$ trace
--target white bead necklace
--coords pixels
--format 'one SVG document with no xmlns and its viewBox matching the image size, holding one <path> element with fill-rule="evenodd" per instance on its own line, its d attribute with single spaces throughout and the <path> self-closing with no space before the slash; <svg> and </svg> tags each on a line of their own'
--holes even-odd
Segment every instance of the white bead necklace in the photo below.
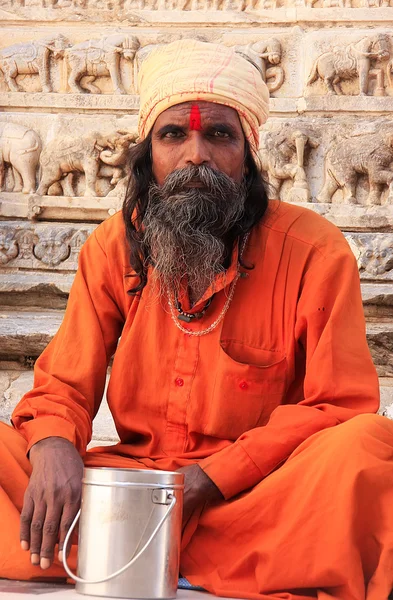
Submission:
<svg viewBox="0 0 393 600">
<path fill-rule="evenodd" d="M 230 286 L 228 296 L 223 308 L 217 318 L 210 326 L 203 330 L 197 331 L 193 331 L 182 326 L 177 318 L 173 301 L 169 290 L 167 290 L 168 298 L 168 302 L 172 319 L 178 329 L 179 329 L 184 333 L 191 336 L 197 336 L 199 337 L 207 334 L 214 330 L 224 317 L 229 308 L 230 305 L 233 298 L 237 282 L 241 275 L 240 271 L 238 270 Z M 245 237 L 243 241 L 239 256 L 239 262 L 242 257 L 249 237 L 249 232 Z"/>
</svg>

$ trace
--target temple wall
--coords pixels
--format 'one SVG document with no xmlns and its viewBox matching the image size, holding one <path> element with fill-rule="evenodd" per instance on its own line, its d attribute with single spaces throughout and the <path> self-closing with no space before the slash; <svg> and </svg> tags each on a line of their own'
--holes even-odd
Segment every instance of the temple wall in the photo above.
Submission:
<svg viewBox="0 0 393 600">
<path fill-rule="evenodd" d="M 271 94 L 271 116 L 261 132 L 260 158 L 269 196 L 302 205 L 323 215 L 342 229 L 359 263 L 369 345 L 380 376 L 383 406 L 393 418 L 393 166 L 393 0 L 0 0 L 0 278 L 0 419 L 7 420 L 16 401 L 31 387 L 33 362 L 57 330 L 62 318 L 81 245 L 98 223 L 120 209 L 127 174 L 126 151 L 135 142 L 138 105 L 137 73 L 142 62 L 156 45 L 187 37 L 219 42 L 248 54 L 260 66 Z M 107 443 L 116 436 L 105 405 L 95 428 L 95 439 Z M 64 163 L 75 169 L 66 177 Z"/>
</svg>

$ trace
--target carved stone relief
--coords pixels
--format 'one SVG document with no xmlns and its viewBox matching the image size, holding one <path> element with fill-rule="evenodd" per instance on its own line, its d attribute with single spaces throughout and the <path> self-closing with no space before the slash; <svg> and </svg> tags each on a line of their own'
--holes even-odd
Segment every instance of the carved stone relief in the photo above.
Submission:
<svg viewBox="0 0 393 600">
<path fill-rule="evenodd" d="M 320 78 L 325 84 L 328 94 L 344 94 L 340 83 L 345 80 L 359 79 L 359 95 L 369 95 L 370 78 L 375 77 L 376 84 L 373 95 L 381 96 L 385 95 L 384 78 L 384 72 L 386 68 L 386 62 L 390 55 L 391 50 L 389 37 L 384 34 L 375 34 L 363 38 L 356 43 L 352 43 L 344 47 L 336 47 L 331 51 L 325 52 L 315 60 L 306 84 L 312 94 L 312 84 Z"/>
<path fill-rule="evenodd" d="M 84 225 L 80 227 L 65 225 L 38 225 L 34 226 L 24 223 L 19 223 L 0 222 L 0 262 L 1 266 L 35 269 L 50 269 L 73 270 L 77 269 L 77 260 L 80 248 L 90 234 L 97 227 L 93 225 Z"/>
<path fill-rule="evenodd" d="M 119 34 L 114 34 L 97 40 L 90 40 L 77 44 L 66 50 L 65 55 L 66 68 L 69 72 L 68 83 L 71 91 L 75 93 L 101 93 L 101 89 L 94 83 L 98 77 L 111 77 L 114 94 L 126 94 L 120 75 L 120 62 L 121 58 L 130 63 L 130 72 L 133 72 L 132 63 L 140 44 L 137 37 Z M 131 85 L 134 89 L 134 81 Z"/>
<path fill-rule="evenodd" d="M 51 92 L 52 88 L 50 68 L 50 59 L 51 55 L 55 59 L 63 57 L 65 49 L 70 45 L 68 41 L 63 35 L 58 35 L 53 37 L 45 38 L 41 40 L 23 43 L 18 43 L 8 47 L 0 49 L 0 70 L 10 91 L 14 92 L 25 91 L 29 91 L 22 88 L 17 81 L 18 75 L 33 75 L 37 74 L 40 81 L 41 88 L 43 92 Z"/>
<path fill-rule="evenodd" d="M 128 14 L 127 11 L 177 11 L 181 12 L 200 11 L 207 11 L 238 13 L 260 11 L 291 7 L 324 8 L 385 8 L 391 6 L 391 0 L 2 0 L 1 7 L 5 9 L 42 8 L 66 12 L 78 11 L 82 13 L 91 10 Z"/>
<path fill-rule="evenodd" d="M 63 36 L 59 35 L 50 40 L 42 40 L 18 44 L 0 49 L 0 70 L 3 74 L 7 89 L 6 93 L 13 92 L 31 92 L 38 95 L 41 91 L 45 94 L 50 92 L 76 94 L 134 95 L 138 93 L 138 73 L 143 62 L 152 50 L 164 45 L 159 43 L 141 45 L 139 38 L 134 35 L 116 33 L 97 39 L 92 39 L 73 44 Z M 283 53 L 282 43 L 276 36 L 243 45 L 233 45 L 234 49 L 250 57 L 257 65 L 270 91 L 274 92 L 282 86 L 285 78 L 284 68 L 281 64 Z M 30 80 L 20 85 L 17 80 L 19 75 L 30 75 L 38 75 L 41 84 L 40 89 L 33 85 Z M 55 58 L 57 60 L 56 83 L 50 66 Z M 203 36 L 193 34 L 193 38 L 199 39 Z M 55 105 L 59 107 L 58 100 L 54 99 Z M 134 108 L 127 104 L 123 108 Z"/>
<path fill-rule="evenodd" d="M 343 190 L 343 203 L 357 203 L 356 192 L 359 176 L 364 175 L 368 176 L 369 190 L 367 205 L 380 205 L 382 192 L 389 186 L 389 192 L 387 198 L 387 204 L 393 204 L 393 131 L 389 132 L 361 135 L 332 141 L 325 158 L 325 177 L 324 184 L 318 195 L 316 201 L 324 203 L 331 203 L 334 193 L 339 189 Z"/>
<path fill-rule="evenodd" d="M 33 130 L 16 123 L 0 123 L 0 191 L 4 190 L 6 186 L 6 170 L 9 169 L 8 180 L 10 183 L 10 191 L 28 193 L 34 193 L 36 186 L 36 173 L 41 151 L 41 141 L 39 135 Z"/>
<path fill-rule="evenodd" d="M 312 148 L 316 148 L 319 144 L 315 135 L 304 128 L 298 128 L 294 125 L 286 125 L 280 131 L 267 133 L 262 140 L 259 155 L 263 177 L 269 199 L 279 199 L 282 183 L 287 180 L 292 180 L 293 184 L 290 193 L 290 201 L 307 201 L 311 200 L 309 187 L 304 167 L 306 154 Z"/>
<path fill-rule="evenodd" d="M 364 280 L 393 280 L 393 234 L 383 234 L 385 233 L 365 234 L 352 233 L 346 234 L 346 238 L 357 260 L 361 278 Z"/>
<path fill-rule="evenodd" d="M 282 46 L 278 39 L 273 37 L 268 39 L 242 46 L 235 46 L 234 49 L 238 52 L 249 56 L 259 68 L 270 92 L 273 92 L 280 88 L 283 83 L 285 77 L 283 68 L 279 64 L 282 58 Z"/>
<path fill-rule="evenodd" d="M 75 194 L 75 174 L 83 174 L 85 179 L 85 188 L 82 196 L 97 196 L 96 184 L 99 177 L 109 178 L 111 186 L 116 186 L 125 175 L 124 170 L 130 146 L 135 143 L 137 134 L 121 131 L 105 135 L 98 132 L 92 132 L 82 137 L 65 137 L 57 138 L 47 144 L 41 153 L 40 162 L 42 172 L 37 194 L 43 196 L 48 194 L 61 195 L 72 197 L 79 194 Z"/>
</svg>

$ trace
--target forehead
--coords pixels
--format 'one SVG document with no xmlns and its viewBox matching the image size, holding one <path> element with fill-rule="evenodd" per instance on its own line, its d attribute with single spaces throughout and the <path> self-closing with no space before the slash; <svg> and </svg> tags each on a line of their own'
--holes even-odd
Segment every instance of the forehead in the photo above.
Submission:
<svg viewBox="0 0 393 600">
<path fill-rule="evenodd" d="M 230 107 L 224 105 L 211 102 L 201 101 L 194 101 L 178 104 L 169 108 L 161 113 L 158 117 L 155 123 L 154 128 L 171 123 L 175 124 L 188 123 L 192 108 L 196 106 L 198 107 L 201 118 L 202 125 L 206 123 L 216 122 L 229 124 L 242 130 L 239 116 L 236 110 Z"/>
</svg>

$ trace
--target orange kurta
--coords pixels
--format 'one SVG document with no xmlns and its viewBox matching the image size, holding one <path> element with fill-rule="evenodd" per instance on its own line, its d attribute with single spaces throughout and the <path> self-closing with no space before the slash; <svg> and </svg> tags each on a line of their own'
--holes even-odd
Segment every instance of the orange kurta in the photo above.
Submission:
<svg viewBox="0 0 393 600">
<path fill-rule="evenodd" d="M 182 573 L 217 594 L 277 598 L 336 598 L 340 600 L 362 600 L 367 585 L 377 577 L 376 595 L 366 596 L 372 600 L 384 600 L 392 583 L 393 517 L 390 524 L 381 508 L 383 523 L 370 523 L 367 535 L 376 536 L 373 527 L 386 531 L 377 548 L 385 548 L 383 576 L 377 568 L 374 555 L 367 562 L 366 533 L 353 531 L 356 511 L 359 501 L 355 488 L 359 469 L 375 464 L 384 488 L 381 501 L 393 505 L 393 495 L 386 483 L 392 475 L 393 427 L 385 418 L 373 416 L 360 417 L 330 430 L 335 425 L 378 408 L 378 382 L 366 342 L 358 273 L 355 259 L 339 230 L 311 211 L 273 201 L 265 218 L 252 232 L 242 259 L 255 267 L 238 281 L 233 301 L 222 323 L 210 334 L 196 338 L 180 332 L 174 324 L 164 298 L 158 298 L 149 282 L 139 299 L 126 293 L 135 284 L 129 264 L 121 214 L 117 214 L 97 228 L 84 247 L 62 327 L 35 365 L 35 389 L 26 394 L 13 413 L 13 424 L 27 441 L 27 449 L 42 438 L 55 435 L 70 439 L 83 455 L 91 436 L 91 423 L 100 405 L 108 362 L 116 349 L 107 397 L 121 441 L 117 446 L 99 448 L 84 459 L 90 464 L 139 464 L 162 469 L 173 469 L 197 461 L 229 501 L 207 509 L 190 524 L 183 541 Z M 217 279 L 214 300 L 202 320 L 186 325 L 193 331 L 207 328 L 222 311 L 229 285 L 235 275 L 237 251 L 228 274 Z M 12 568 L 1 570 L 4 551 L 0 548 L 0 575 L 12 576 Z M 355 448 L 363 430 L 370 443 Z M 209 289 L 193 310 L 198 311 L 211 293 Z M 376 481 L 369 479 L 366 484 L 376 493 Z M 345 467 L 336 465 L 337 457 L 345 458 Z M 182 298 L 182 307 L 187 310 L 186 298 Z M 338 506 L 331 504 L 335 492 Z M 348 573 L 355 582 L 346 583 Z"/>
</svg>

